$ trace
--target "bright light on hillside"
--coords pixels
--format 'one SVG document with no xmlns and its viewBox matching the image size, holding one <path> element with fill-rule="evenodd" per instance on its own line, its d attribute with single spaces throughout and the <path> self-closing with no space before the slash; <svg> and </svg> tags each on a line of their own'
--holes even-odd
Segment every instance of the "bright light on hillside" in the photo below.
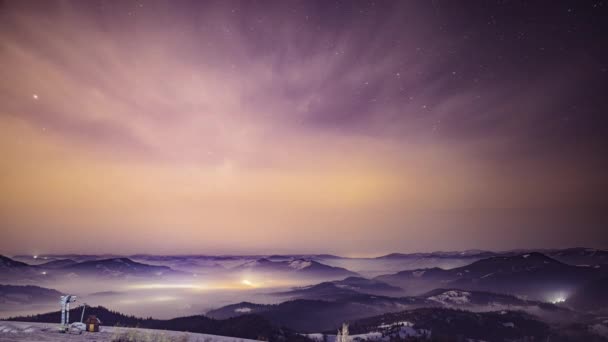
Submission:
<svg viewBox="0 0 608 342">
<path fill-rule="evenodd" d="M 140 285 L 135 285 L 131 286 L 132 288 L 139 289 L 201 289 L 205 288 L 201 285 L 195 284 L 138 284 Z"/>
<path fill-rule="evenodd" d="M 246 279 L 245 279 L 241 281 L 242 284 L 253 287 L 255 286 L 252 282 Z"/>
</svg>

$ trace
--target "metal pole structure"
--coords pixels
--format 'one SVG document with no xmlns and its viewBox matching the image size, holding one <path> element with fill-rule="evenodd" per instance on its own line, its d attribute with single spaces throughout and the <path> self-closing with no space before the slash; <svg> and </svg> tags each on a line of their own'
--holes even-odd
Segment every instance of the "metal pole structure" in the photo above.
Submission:
<svg viewBox="0 0 608 342">
<path fill-rule="evenodd" d="M 60 301 L 61 309 L 61 325 L 63 325 L 65 320 L 64 313 L 65 315 L 65 310 L 63 296 L 62 296 Z"/>
<path fill-rule="evenodd" d="M 81 321 L 80 321 L 82 324 L 83 320 L 86 307 L 87 304 L 85 303 L 83 303 L 83 309 L 81 315 Z"/>
<path fill-rule="evenodd" d="M 68 330 L 69 320 L 69 311 L 70 303 L 76 301 L 76 296 L 68 295 L 64 295 L 66 296 L 61 296 L 60 300 L 61 306 L 61 324 L 60 331 L 65 332 Z"/>
<path fill-rule="evenodd" d="M 65 323 L 65 302 L 62 296 L 61 305 L 61 325 L 63 326 Z"/>
</svg>

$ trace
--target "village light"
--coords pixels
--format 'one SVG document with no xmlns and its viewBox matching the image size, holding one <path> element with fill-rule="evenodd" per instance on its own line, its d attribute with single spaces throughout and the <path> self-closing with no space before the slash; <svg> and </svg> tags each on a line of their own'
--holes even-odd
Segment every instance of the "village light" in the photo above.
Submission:
<svg viewBox="0 0 608 342">
<path fill-rule="evenodd" d="M 195 284 L 164 284 L 154 283 L 152 284 L 141 284 L 129 286 L 132 288 L 137 289 L 201 289 L 205 288 L 201 285 Z"/>
<path fill-rule="evenodd" d="M 252 282 L 246 279 L 245 279 L 241 281 L 242 284 L 253 287 L 254 286 L 255 286 Z"/>
</svg>

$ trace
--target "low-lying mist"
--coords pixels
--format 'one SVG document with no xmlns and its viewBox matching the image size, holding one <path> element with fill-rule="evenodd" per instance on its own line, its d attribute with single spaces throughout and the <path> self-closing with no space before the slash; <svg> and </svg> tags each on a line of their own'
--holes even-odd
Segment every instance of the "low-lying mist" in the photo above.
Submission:
<svg viewBox="0 0 608 342">
<path fill-rule="evenodd" d="M 242 301 L 252 301 L 263 304 L 275 303 L 281 299 L 268 294 L 268 293 L 307 283 L 299 280 L 262 277 L 236 278 L 229 279 L 221 274 L 215 278 L 211 274 L 203 276 L 193 276 L 189 279 L 183 277 L 169 278 L 137 278 L 109 279 L 102 277 L 69 277 L 50 280 L 36 285 L 56 290 L 64 294 L 77 295 L 77 301 L 72 307 L 86 303 L 93 306 L 100 305 L 127 314 L 143 317 L 152 317 L 162 319 L 201 314 L 218 307 Z M 0 318 L 59 310 L 59 296 L 55 302 L 5 303 L 0 306 Z"/>
</svg>

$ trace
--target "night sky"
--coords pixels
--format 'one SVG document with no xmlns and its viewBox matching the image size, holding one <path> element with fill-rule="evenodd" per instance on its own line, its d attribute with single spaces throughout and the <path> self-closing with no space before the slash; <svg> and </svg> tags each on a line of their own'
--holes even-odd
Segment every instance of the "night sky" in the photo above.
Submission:
<svg viewBox="0 0 608 342">
<path fill-rule="evenodd" d="M 393 252 L 578 246 L 608 248 L 608 152 L 608 2 L 604 1 L 216 1 L 85 1 L 0 1 L 0 253 L 300 253 L 317 252 L 361 256 Z"/>
</svg>

